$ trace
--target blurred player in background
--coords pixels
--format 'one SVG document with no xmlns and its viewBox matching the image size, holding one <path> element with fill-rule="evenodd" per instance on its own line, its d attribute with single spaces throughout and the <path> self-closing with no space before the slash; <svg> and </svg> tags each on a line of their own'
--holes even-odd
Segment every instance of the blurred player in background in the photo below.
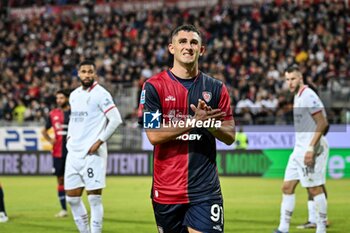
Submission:
<svg viewBox="0 0 350 233">
<path fill-rule="evenodd" d="M 163 118 L 167 122 L 175 122 L 179 120 L 185 120 L 190 115 L 197 121 L 204 121 L 210 118 L 222 122 L 221 127 L 202 128 L 173 126 L 166 128 L 162 124 L 160 129 L 147 129 L 146 132 L 149 140 L 154 146 L 154 170 L 152 191 L 153 207 L 158 231 L 166 233 L 201 232 L 224 232 L 223 207 L 223 201 L 216 163 L 216 138 L 229 145 L 233 143 L 235 138 L 234 122 L 228 92 L 223 83 L 199 71 L 198 60 L 205 50 L 202 42 L 201 33 L 193 25 L 183 25 L 173 30 L 168 48 L 174 58 L 173 67 L 154 76 L 145 83 L 141 93 L 139 114 L 143 112 L 145 126 L 145 116 L 152 112 L 152 120 Z M 161 111 L 164 115 L 160 116 Z"/>
<path fill-rule="evenodd" d="M 3 223 L 8 221 L 9 219 L 6 213 L 4 201 L 4 195 L 3 190 L 0 182 L 0 223 Z"/>
<path fill-rule="evenodd" d="M 67 217 L 67 211 L 65 195 L 64 186 L 64 176 L 65 164 L 67 153 L 66 144 L 67 132 L 70 112 L 69 101 L 69 91 L 61 90 L 56 93 L 56 100 L 57 108 L 50 111 L 49 116 L 46 121 L 45 127 L 42 132 L 43 137 L 53 146 L 52 151 L 54 171 L 54 175 L 57 177 L 58 185 L 57 189 L 58 193 L 59 200 L 61 205 L 61 211 L 54 216 L 59 217 Z M 54 131 L 54 138 L 50 137 L 48 132 L 51 127 Z"/>
<path fill-rule="evenodd" d="M 280 223 L 278 229 L 273 232 L 278 233 L 289 232 L 290 221 L 295 207 L 295 189 L 300 180 L 302 186 L 308 189 L 313 198 L 316 208 L 316 233 L 325 233 L 327 222 L 327 200 L 322 186 L 325 182 L 326 165 L 329 151 L 328 144 L 324 136 L 323 136 L 329 126 L 323 104 L 315 92 L 309 88 L 304 84 L 302 74 L 296 65 L 286 69 L 285 76 L 290 91 L 295 94 L 294 99 L 294 122 L 296 133 L 296 140 L 294 149 L 289 159 L 285 174 L 284 182 L 282 187 L 283 197 L 281 207 Z"/>
<path fill-rule="evenodd" d="M 78 229 L 82 233 L 89 233 L 91 228 L 91 233 L 98 233 L 102 232 L 103 217 L 102 190 L 105 186 L 107 159 L 107 147 L 106 142 L 112 135 L 116 129 L 122 122 L 120 114 L 113 101 L 111 94 L 104 88 L 98 84 L 96 80 L 97 76 L 95 63 L 88 61 L 84 61 L 79 64 L 78 73 L 82 85 L 73 91 L 70 96 L 71 114 L 68 129 L 67 145 L 68 153 L 66 162 L 65 179 L 65 188 L 67 196 L 67 202 L 70 204 L 74 220 Z M 84 187 L 86 189 L 91 212 L 91 222 L 89 228 L 88 214 L 84 204 L 81 198 Z"/>
</svg>

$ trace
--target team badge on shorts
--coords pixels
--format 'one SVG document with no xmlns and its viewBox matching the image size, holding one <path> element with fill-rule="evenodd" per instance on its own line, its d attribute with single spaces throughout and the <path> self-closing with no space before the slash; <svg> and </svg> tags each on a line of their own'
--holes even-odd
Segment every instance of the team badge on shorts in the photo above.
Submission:
<svg viewBox="0 0 350 233">
<path fill-rule="evenodd" d="M 207 91 L 203 91 L 202 94 L 204 100 L 208 103 L 209 103 L 212 97 L 212 93 Z"/>
</svg>

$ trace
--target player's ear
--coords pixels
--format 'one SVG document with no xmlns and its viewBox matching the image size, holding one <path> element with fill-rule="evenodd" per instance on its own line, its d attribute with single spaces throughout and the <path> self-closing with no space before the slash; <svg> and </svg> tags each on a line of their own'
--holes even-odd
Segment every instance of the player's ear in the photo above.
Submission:
<svg viewBox="0 0 350 233">
<path fill-rule="evenodd" d="M 200 49 L 200 51 L 199 55 L 202 56 L 204 53 L 206 49 L 205 50 L 205 46 L 202 45 Z"/>
<path fill-rule="evenodd" d="M 171 54 L 174 55 L 174 46 L 171 42 L 168 46 L 168 49 Z"/>
</svg>

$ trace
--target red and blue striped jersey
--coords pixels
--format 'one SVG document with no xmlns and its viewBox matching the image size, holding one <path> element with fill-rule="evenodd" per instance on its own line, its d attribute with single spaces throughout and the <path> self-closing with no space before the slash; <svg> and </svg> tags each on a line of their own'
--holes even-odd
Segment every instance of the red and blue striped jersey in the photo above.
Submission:
<svg viewBox="0 0 350 233">
<path fill-rule="evenodd" d="M 188 134 L 179 136 L 174 140 L 154 146 L 153 183 L 151 196 L 155 202 L 166 204 L 171 204 L 192 203 L 221 197 L 221 192 L 216 163 L 216 138 L 205 128 L 193 128 Z M 141 94 L 139 110 L 139 115 L 140 119 L 149 112 L 154 112 L 158 111 L 162 113 L 161 120 L 165 125 L 172 121 L 195 115 L 190 106 L 192 104 L 197 105 L 199 98 L 207 102 L 205 103 L 213 109 L 219 108 L 226 113 L 225 120 L 233 120 L 229 94 L 226 87 L 222 82 L 207 75 L 201 72 L 199 74 L 187 88 L 168 70 L 160 73 L 154 76 L 145 82 Z"/>
<path fill-rule="evenodd" d="M 52 126 L 53 127 L 55 139 L 55 143 L 53 146 L 52 153 L 53 157 L 60 158 L 67 156 L 66 141 L 68 126 L 70 111 L 64 111 L 61 109 L 57 108 L 50 111 L 48 119 L 46 121 L 45 128 L 49 130 Z"/>
</svg>

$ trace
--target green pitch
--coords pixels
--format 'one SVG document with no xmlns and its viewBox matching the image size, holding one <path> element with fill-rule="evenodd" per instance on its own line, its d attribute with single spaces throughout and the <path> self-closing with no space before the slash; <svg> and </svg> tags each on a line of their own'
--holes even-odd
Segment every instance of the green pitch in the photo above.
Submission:
<svg viewBox="0 0 350 233">
<path fill-rule="evenodd" d="M 8 223 L 0 224 L 0 233 L 64 233 L 77 232 L 72 218 L 57 219 L 53 216 L 59 209 L 59 204 L 56 195 L 56 182 L 54 177 L 1 177 L 0 181 L 4 186 L 6 206 L 10 219 Z M 222 188 L 224 195 L 225 221 L 225 233 L 269 233 L 278 225 L 281 196 L 280 189 L 282 180 L 277 179 L 221 177 Z M 151 183 L 151 177 L 108 177 L 107 182 L 108 187 L 104 190 L 103 199 L 105 209 L 104 228 L 103 233 L 155 233 L 156 229 L 149 194 Z M 327 184 L 329 195 L 329 219 L 332 223 L 327 233 L 350 233 L 350 180 L 329 180 Z M 304 232 L 308 233 L 315 232 L 314 230 L 296 230 L 296 225 L 305 222 L 307 213 L 306 208 L 306 191 L 299 187 L 297 191 L 297 204 L 291 226 L 290 233 Z M 88 208 L 86 197 L 85 202 Z"/>
</svg>

